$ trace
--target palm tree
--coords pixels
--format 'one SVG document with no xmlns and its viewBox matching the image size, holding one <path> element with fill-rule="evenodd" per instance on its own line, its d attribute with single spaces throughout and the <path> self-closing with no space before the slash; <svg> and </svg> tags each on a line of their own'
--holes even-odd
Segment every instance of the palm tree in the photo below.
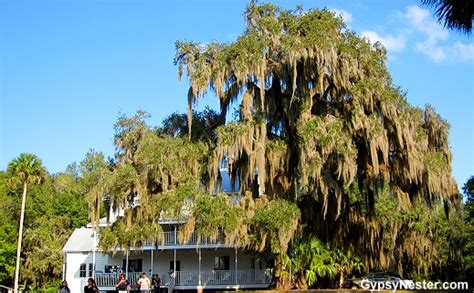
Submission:
<svg viewBox="0 0 474 293">
<path fill-rule="evenodd" d="M 22 202 L 21 209 L 17 251 L 15 274 L 14 292 L 18 292 L 19 269 L 20 263 L 20 256 L 21 250 L 23 229 L 24 217 L 27 190 L 29 184 L 37 184 L 41 182 L 45 176 L 46 172 L 42 165 L 41 161 L 35 154 L 23 153 L 9 163 L 7 170 L 12 176 L 12 181 L 23 185 Z"/>
<path fill-rule="evenodd" d="M 472 20 L 474 13 L 474 0 L 422 0 L 422 4 L 429 6 L 434 6 L 435 10 L 435 15 L 440 23 L 444 23 L 444 26 L 450 29 L 454 29 L 468 34 L 472 32 Z"/>
<path fill-rule="evenodd" d="M 364 267 L 362 260 L 349 251 L 346 252 L 338 248 L 333 251 L 333 257 L 335 262 L 335 266 L 338 272 L 339 276 L 339 288 L 342 288 L 344 281 L 345 274 L 349 274 L 355 271 L 361 272 Z"/>
</svg>

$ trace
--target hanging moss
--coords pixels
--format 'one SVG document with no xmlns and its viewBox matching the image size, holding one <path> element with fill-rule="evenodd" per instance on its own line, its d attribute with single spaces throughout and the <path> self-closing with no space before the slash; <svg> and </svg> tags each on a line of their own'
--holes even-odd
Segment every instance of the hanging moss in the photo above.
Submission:
<svg viewBox="0 0 474 293">
<path fill-rule="evenodd" d="M 278 199 L 270 201 L 263 199 L 257 199 L 255 207 L 255 215 L 249 220 L 250 230 L 253 238 L 252 241 L 252 246 L 261 251 L 268 247 L 270 247 L 273 252 L 278 253 L 285 252 L 291 239 L 292 239 L 297 228 L 300 217 L 300 211 L 296 205 L 284 200 Z"/>
<path fill-rule="evenodd" d="M 121 119 L 117 130 L 118 164 L 114 170 L 106 170 L 90 197 L 91 207 L 98 211 L 99 197 L 112 191 L 120 206 L 126 206 L 125 198 L 130 194 L 138 195 L 144 204 L 126 213 L 124 224 L 131 238 L 126 238 L 129 243 L 139 244 L 142 240 L 132 227 L 138 223 L 153 222 L 159 214 L 169 218 L 186 216 L 187 222 L 180 233 L 180 241 L 187 242 L 194 229 L 206 237 L 216 238 L 218 229 L 225 230 L 226 242 L 261 250 L 269 249 L 282 255 L 297 229 L 354 251 L 360 251 L 367 268 L 397 269 L 425 272 L 438 262 L 435 234 L 420 218 L 432 206 L 439 207 L 441 200 L 449 207 L 459 206 L 458 190 L 451 173 L 451 156 L 448 137 L 449 125 L 429 106 L 423 109 L 408 105 L 406 93 L 393 83 L 386 66 L 386 50 L 379 44 L 373 45 L 354 33 L 347 30 L 341 18 L 326 10 L 284 10 L 274 5 L 250 3 L 246 12 L 247 30 L 232 43 L 214 43 L 199 44 L 192 41 L 177 41 L 175 61 L 180 79 L 185 75 L 189 81 L 188 104 L 188 126 L 191 131 L 192 106 L 211 90 L 219 99 L 222 117 L 239 102 L 237 122 L 224 124 L 215 131 L 216 142 L 208 143 L 179 138 L 161 137 L 148 129 L 139 115 L 131 119 Z M 227 166 L 233 182 L 239 181 L 241 200 L 232 203 L 225 195 L 210 196 L 220 189 L 221 168 Z M 414 260 L 408 265 L 405 260 L 407 256 Z"/>
</svg>

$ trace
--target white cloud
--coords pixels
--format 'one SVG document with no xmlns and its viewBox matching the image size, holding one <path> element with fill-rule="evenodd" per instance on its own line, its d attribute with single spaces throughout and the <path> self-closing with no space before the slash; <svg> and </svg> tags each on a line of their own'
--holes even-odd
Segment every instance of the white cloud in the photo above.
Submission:
<svg viewBox="0 0 474 293">
<path fill-rule="evenodd" d="M 470 42 L 464 43 L 460 41 L 450 41 L 450 32 L 441 26 L 431 14 L 429 10 L 420 7 L 416 5 L 406 6 L 406 10 L 402 13 L 399 13 L 396 19 L 401 22 L 391 24 L 391 35 L 386 31 L 365 30 L 360 34 L 366 38 L 373 44 L 379 41 L 387 50 L 391 59 L 396 57 L 392 54 L 403 51 L 407 45 L 413 46 L 415 51 L 426 56 L 431 60 L 438 63 L 443 61 L 454 62 L 474 62 L 474 43 Z M 329 9 L 339 15 L 348 23 L 353 22 L 353 17 L 351 13 L 341 9 L 333 8 Z"/>
<path fill-rule="evenodd" d="M 436 22 L 427 9 L 423 9 L 415 5 L 407 6 L 407 10 L 404 17 L 408 22 L 413 30 L 423 34 L 425 40 L 415 43 L 415 49 L 419 52 L 426 55 L 434 61 L 437 62 L 443 61 L 447 56 L 447 48 L 440 45 L 439 43 L 449 39 L 449 33 L 441 25 Z"/>
<path fill-rule="evenodd" d="M 329 9 L 337 15 L 341 16 L 346 24 L 348 24 L 352 22 L 353 20 L 353 15 L 349 12 L 345 10 L 341 9 L 333 8 Z"/>
<path fill-rule="evenodd" d="M 408 6 L 406 12 L 403 17 L 408 23 L 411 30 L 422 34 L 423 40 L 415 43 L 415 50 L 427 56 L 435 62 L 439 62 L 447 60 L 457 62 L 474 61 L 474 44 L 472 43 L 465 44 L 459 41 L 453 44 L 446 44 L 449 38 L 449 32 L 440 25 L 431 15 L 427 9 L 423 9 L 415 5 Z"/>
<path fill-rule="evenodd" d="M 454 44 L 452 53 L 453 57 L 461 59 L 463 61 L 474 61 L 474 44 L 462 44 L 464 43 L 458 41 Z"/>
<path fill-rule="evenodd" d="M 405 47 L 406 43 L 406 39 L 404 35 L 400 34 L 395 36 L 390 34 L 385 36 L 380 35 L 376 32 L 367 30 L 362 32 L 362 36 L 367 38 L 372 44 L 379 42 L 390 52 L 398 52 L 402 51 Z"/>
<path fill-rule="evenodd" d="M 436 46 L 438 44 L 429 41 L 426 41 L 422 42 L 417 42 L 415 45 L 415 50 L 427 56 L 436 62 L 440 62 L 446 59 L 447 54 L 446 52 L 446 48 L 442 47 Z"/>
</svg>

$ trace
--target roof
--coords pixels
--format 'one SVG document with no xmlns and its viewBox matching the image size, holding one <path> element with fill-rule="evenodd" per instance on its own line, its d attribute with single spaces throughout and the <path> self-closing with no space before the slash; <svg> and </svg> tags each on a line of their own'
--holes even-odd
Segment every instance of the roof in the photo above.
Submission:
<svg viewBox="0 0 474 293">
<path fill-rule="evenodd" d="M 84 252 L 93 250 L 94 245 L 93 228 L 79 228 L 75 229 L 63 248 L 63 252 Z"/>
</svg>

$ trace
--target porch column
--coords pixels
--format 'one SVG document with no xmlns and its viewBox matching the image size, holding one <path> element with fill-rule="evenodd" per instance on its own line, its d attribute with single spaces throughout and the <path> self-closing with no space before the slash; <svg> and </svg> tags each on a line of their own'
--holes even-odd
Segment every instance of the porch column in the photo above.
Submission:
<svg viewBox="0 0 474 293">
<path fill-rule="evenodd" d="M 67 260 L 67 254 L 65 251 L 63 254 L 63 265 L 62 276 L 62 280 L 66 280 L 66 276 Z"/>
<path fill-rule="evenodd" d="M 238 284 L 238 268 L 237 247 L 235 247 L 235 283 Z"/>
<path fill-rule="evenodd" d="M 198 246 L 198 279 L 197 293 L 203 293 L 202 281 L 201 274 L 201 248 Z"/>
<path fill-rule="evenodd" d="M 125 272 L 127 280 L 128 278 L 128 269 L 129 263 L 128 265 L 129 261 L 129 257 L 128 255 L 129 253 L 127 249 L 126 254 L 126 265 Z"/>
<path fill-rule="evenodd" d="M 176 270 L 176 249 L 175 247 L 174 252 L 173 266 L 173 270 L 175 277 L 175 281 L 176 279 L 176 275 L 177 277 Z M 175 225 L 174 228 L 174 241 L 176 247 L 177 244 L 177 225 Z"/>
<path fill-rule="evenodd" d="M 154 248 L 152 248 L 151 251 L 151 273 L 153 276 L 154 268 Z"/>
<path fill-rule="evenodd" d="M 174 249 L 174 253 L 173 264 L 173 273 L 175 277 L 175 281 L 176 279 L 177 274 L 176 271 L 176 249 Z"/>
<path fill-rule="evenodd" d="M 200 287 L 202 283 L 201 282 L 201 248 L 198 248 L 199 261 L 198 264 L 198 284 Z"/>
<path fill-rule="evenodd" d="M 92 278 L 96 279 L 95 278 L 95 274 L 96 260 L 96 244 L 97 246 L 96 235 L 97 234 L 96 231 L 95 225 L 94 223 L 93 234 L 93 257 L 92 264 L 93 262 L 92 271 Z"/>
</svg>

